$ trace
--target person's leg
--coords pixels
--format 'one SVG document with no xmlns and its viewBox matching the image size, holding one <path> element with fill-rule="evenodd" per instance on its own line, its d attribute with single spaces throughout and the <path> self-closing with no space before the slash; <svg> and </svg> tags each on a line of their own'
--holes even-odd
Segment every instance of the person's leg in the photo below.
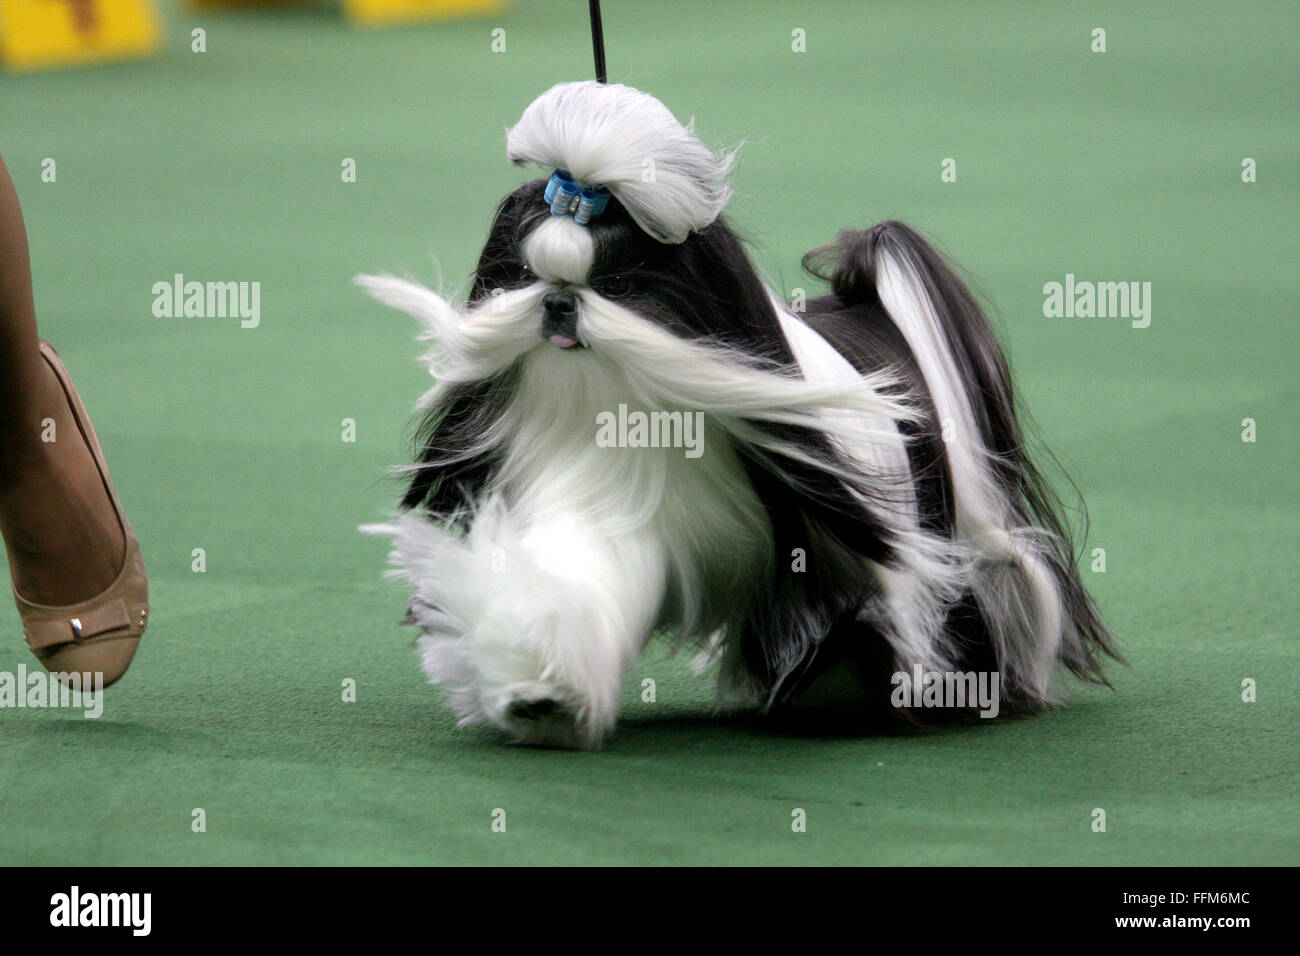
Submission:
<svg viewBox="0 0 1300 956">
<path fill-rule="evenodd" d="M 26 233 L 16 191 L 5 166 L 0 159 L 0 524 L 16 589 L 26 600 L 58 607 L 93 598 L 109 586 L 122 568 L 125 552 L 125 535 L 90 451 L 81 434 L 57 378 L 39 352 Z"/>
</svg>

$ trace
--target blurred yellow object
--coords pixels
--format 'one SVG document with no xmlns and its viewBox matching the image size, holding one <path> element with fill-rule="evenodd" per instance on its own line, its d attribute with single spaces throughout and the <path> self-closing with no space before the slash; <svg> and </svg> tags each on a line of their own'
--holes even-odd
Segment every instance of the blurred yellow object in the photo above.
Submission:
<svg viewBox="0 0 1300 956">
<path fill-rule="evenodd" d="M 160 21 L 152 0 L 0 0 L 0 64 L 12 71 L 34 70 L 145 56 L 156 53 L 160 44 Z"/>
<path fill-rule="evenodd" d="M 189 6 L 198 9 L 218 7 L 276 7 L 309 6 L 317 4 L 317 0 L 189 0 Z"/>
<path fill-rule="evenodd" d="M 355 24 L 367 26 L 379 26 L 403 22 L 492 13 L 505 7 L 505 0 L 343 0 L 344 9 L 348 20 Z"/>
</svg>

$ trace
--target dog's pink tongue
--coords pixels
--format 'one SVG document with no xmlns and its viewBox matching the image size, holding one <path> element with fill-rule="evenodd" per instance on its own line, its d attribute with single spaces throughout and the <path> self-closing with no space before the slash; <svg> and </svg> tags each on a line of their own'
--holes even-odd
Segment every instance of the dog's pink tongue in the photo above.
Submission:
<svg viewBox="0 0 1300 956">
<path fill-rule="evenodd" d="M 557 333 L 550 336 L 549 341 L 559 347 L 567 349 L 577 344 L 577 340 Z"/>
</svg>

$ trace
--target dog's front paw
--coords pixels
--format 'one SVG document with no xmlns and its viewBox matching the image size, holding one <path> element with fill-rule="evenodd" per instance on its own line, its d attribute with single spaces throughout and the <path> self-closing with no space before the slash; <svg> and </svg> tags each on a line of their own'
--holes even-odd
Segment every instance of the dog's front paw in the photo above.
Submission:
<svg viewBox="0 0 1300 956">
<path fill-rule="evenodd" d="M 606 732 L 593 727 L 583 716 L 571 697 L 560 689 L 543 683 L 529 683 L 508 688 L 503 694 L 493 722 L 510 734 L 519 743 L 533 746 L 572 749 L 593 749 L 598 748 Z"/>
<path fill-rule="evenodd" d="M 512 702 L 507 708 L 506 715 L 508 719 L 533 721 L 545 719 L 558 711 L 563 711 L 562 705 L 557 701 L 551 698 L 541 698 L 535 700 L 519 699 Z"/>
</svg>

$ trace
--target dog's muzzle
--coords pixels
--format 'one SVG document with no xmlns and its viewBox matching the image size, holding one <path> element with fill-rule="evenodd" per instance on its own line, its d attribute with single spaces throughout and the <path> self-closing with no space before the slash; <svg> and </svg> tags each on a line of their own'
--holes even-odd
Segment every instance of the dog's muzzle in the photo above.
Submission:
<svg viewBox="0 0 1300 956">
<path fill-rule="evenodd" d="M 577 325 L 577 299 L 573 292 L 566 290 L 559 290 L 548 293 L 543 299 L 544 316 L 541 325 L 541 336 L 561 348 L 582 347 L 578 340 Z"/>
</svg>

